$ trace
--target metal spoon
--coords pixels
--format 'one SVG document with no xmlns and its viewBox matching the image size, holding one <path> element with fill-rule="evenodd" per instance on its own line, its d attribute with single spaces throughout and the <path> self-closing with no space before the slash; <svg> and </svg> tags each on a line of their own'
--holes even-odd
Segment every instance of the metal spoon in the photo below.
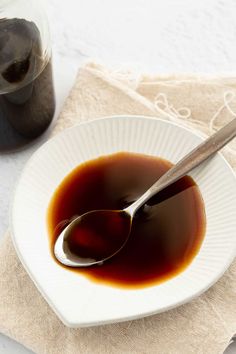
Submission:
<svg viewBox="0 0 236 354">
<path fill-rule="evenodd" d="M 213 135 L 199 145 L 183 158 L 163 175 L 137 200 L 124 210 L 102 210 L 92 211 L 82 215 L 73 220 L 62 232 L 59 236 L 55 244 L 54 249 L 55 256 L 59 262 L 70 267 L 85 267 L 97 264 L 101 264 L 119 252 L 125 245 L 129 237 L 133 218 L 139 208 L 154 195 L 178 180 L 207 159 L 220 149 L 236 136 L 236 119 L 233 120 Z M 76 234 L 75 241 L 71 238 Z M 86 230 L 86 240 L 84 232 Z M 71 243 L 74 247 L 72 250 Z"/>
</svg>

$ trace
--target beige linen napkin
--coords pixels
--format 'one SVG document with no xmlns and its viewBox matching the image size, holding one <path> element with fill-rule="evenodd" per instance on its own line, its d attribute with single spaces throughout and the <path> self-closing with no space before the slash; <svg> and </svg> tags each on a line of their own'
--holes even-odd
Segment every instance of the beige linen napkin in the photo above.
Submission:
<svg viewBox="0 0 236 354">
<path fill-rule="evenodd" d="M 236 261 L 232 264 L 221 280 L 203 295 L 187 304 L 168 312 L 129 322 L 81 329 L 70 329 L 65 327 L 56 316 L 39 293 L 23 268 L 15 253 L 11 240 L 8 233 L 1 244 L 0 249 L 0 331 L 22 343 L 36 353 L 55 354 L 87 354 L 106 353 L 179 354 L 215 354 L 222 353 L 236 331 Z M 234 78 L 204 78 L 185 76 L 147 77 L 134 77 L 128 73 L 124 74 L 111 72 L 95 64 L 88 64 L 80 70 L 74 87 L 66 103 L 54 130 L 56 133 L 79 122 L 104 116 L 119 114 L 135 114 L 153 116 L 161 116 L 167 119 L 179 121 L 183 124 L 198 128 L 205 133 L 210 133 L 215 127 L 219 127 L 232 117 L 225 108 L 220 110 L 219 114 L 209 128 L 209 123 L 215 112 L 222 106 L 224 93 L 228 90 L 236 94 L 236 82 Z M 230 150 L 225 152 L 233 167 L 236 168 L 235 147 L 233 143 Z M 235 105 L 231 101 L 230 106 L 236 111 Z M 225 98 L 231 99 L 230 95 Z"/>
</svg>

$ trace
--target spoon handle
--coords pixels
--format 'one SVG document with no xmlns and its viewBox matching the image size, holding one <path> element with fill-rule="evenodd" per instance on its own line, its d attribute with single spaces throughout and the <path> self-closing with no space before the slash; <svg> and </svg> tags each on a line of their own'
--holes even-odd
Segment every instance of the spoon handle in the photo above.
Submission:
<svg viewBox="0 0 236 354">
<path fill-rule="evenodd" d="M 149 199 L 154 195 L 187 174 L 190 171 L 196 167 L 207 159 L 219 150 L 229 142 L 236 136 L 236 119 L 233 120 L 214 134 L 204 141 L 185 156 L 175 165 L 159 178 L 159 180 L 152 185 L 142 196 L 126 209 L 126 211 L 133 215 L 139 207 L 140 207 Z"/>
</svg>

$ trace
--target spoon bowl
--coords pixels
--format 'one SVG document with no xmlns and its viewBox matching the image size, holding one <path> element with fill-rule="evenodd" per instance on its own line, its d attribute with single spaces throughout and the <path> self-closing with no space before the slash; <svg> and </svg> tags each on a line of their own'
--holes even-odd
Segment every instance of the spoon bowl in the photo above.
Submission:
<svg viewBox="0 0 236 354">
<path fill-rule="evenodd" d="M 72 267 L 78 267 L 91 266 L 95 264 L 100 264 L 112 257 L 122 249 L 127 241 L 128 240 L 131 228 L 131 216 L 128 212 L 120 210 L 97 210 L 88 212 L 74 219 L 62 232 L 59 236 L 55 244 L 54 251 L 55 256 L 62 264 Z"/>
</svg>

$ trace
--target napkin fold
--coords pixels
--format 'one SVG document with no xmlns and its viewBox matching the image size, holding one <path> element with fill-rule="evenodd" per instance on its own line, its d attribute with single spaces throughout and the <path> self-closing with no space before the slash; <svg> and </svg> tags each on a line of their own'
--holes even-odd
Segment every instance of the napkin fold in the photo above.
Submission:
<svg viewBox="0 0 236 354">
<path fill-rule="evenodd" d="M 170 311 L 138 320 L 115 324 L 81 329 L 70 329 L 63 325 L 40 294 L 22 266 L 16 254 L 8 231 L 0 246 L 0 331 L 10 337 L 18 341 L 36 353 L 45 354 L 99 354 L 112 353 L 133 354 L 137 353 L 148 354 L 219 354 L 223 352 L 236 332 L 236 260 L 221 279 L 206 293 L 187 304 Z M 152 116 L 175 121 L 208 134 L 219 128 L 232 118 L 236 109 L 236 100 L 233 100 L 236 93 L 236 79 L 231 77 L 218 78 L 178 75 L 149 77 L 133 75 L 129 72 L 114 72 L 93 63 L 89 63 L 80 69 L 74 86 L 66 102 L 59 118 L 53 130 L 53 135 L 76 123 L 105 116 L 121 114 L 132 114 Z M 232 167 L 236 170 L 236 144 L 232 143 L 224 152 Z"/>
</svg>

